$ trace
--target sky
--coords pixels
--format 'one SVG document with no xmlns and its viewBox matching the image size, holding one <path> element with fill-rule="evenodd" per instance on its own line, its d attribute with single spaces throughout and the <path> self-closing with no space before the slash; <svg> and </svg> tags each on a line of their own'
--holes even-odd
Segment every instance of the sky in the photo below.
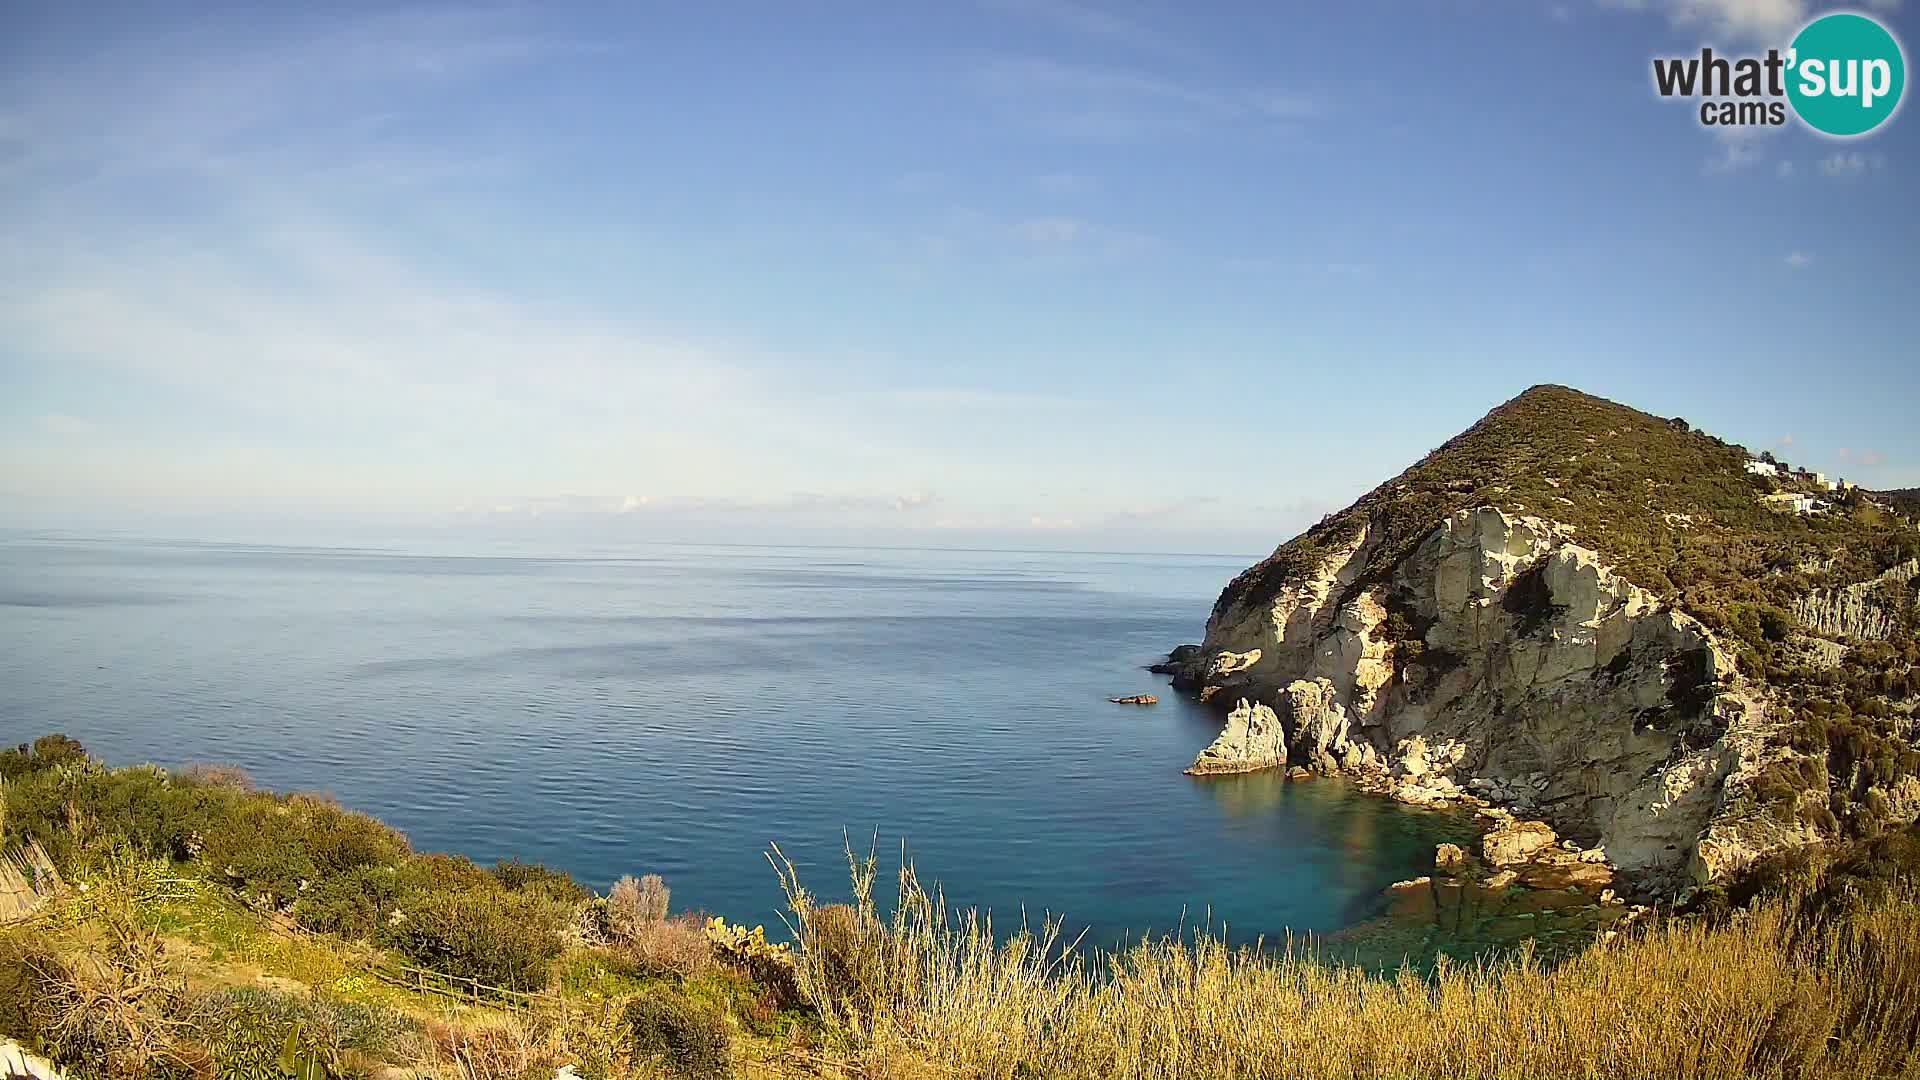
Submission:
<svg viewBox="0 0 1920 1080">
<path fill-rule="evenodd" d="M 250 522 L 572 530 L 590 537 L 1260 552 L 1347 503 L 1532 383 L 1566 383 L 1874 487 L 1920 486 L 1920 214 L 1920 120 L 1909 108 L 1867 138 L 1837 142 L 1796 126 L 1726 139 L 1650 88 L 1653 56 L 1780 47 L 1821 5 L 1810 0 L 1620 0 L 1175 4 L 1141 0 L 473 5 L 13 3 L 0 7 L 0 525 L 217 533 Z M 1914 12 L 1877 0 L 1863 6 L 1911 43 Z"/>
</svg>

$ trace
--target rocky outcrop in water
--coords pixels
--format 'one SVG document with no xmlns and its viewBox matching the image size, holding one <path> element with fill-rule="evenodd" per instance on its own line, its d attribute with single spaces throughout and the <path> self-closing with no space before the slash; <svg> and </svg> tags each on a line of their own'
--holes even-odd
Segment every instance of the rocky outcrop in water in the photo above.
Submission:
<svg viewBox="0 0 1920 1080">
<path fill-rule="evenodd" d="M 1244 699 L 1228 714 L 1221 735 L 1200 754 L 1186 772 L 1191 775 L 1228 774 L 1243 773 L 1287 764 L 1289 750 L 1285 731 L 1273 709 L 1264 704 L 1253 704 Z"/>
</svg>

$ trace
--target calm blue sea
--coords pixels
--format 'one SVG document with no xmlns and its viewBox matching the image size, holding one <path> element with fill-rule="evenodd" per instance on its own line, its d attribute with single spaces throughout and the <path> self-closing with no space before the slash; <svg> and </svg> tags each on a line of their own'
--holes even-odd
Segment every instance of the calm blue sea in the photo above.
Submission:
<svg viewBox="0 0 1920 1080">
<path fill-rule="evenodd" d="M 1197 640 L 1212 599 L 1247 557 L 661 545 L 566 551 L 438 539 L 407 547 L 313 548 L 0 532 L 0 741 L 63 730 L 112 763 L 236 763 L 272 789 L 326 791 L 405 830 L 420 849 L 546 861 L 603 888 L 622 873 L 660 872 L 673 888 L 675 905 L 773 925 L 781 896 L 763 853 L 777 840 L 818 894 L 846 893 L 843 835 L 894 863 L 902 846 L 955 904 L 991 906 L 998 922 L 1052 911 L 1104 938 L 1213 919 L 1241 938 L 1292 930 L 1334 931 L 1379 913 L 1384 885 L 1426 871 L 1435 841 L 1460 835 L 1458 823 L 1320 782 L 1291 785 L 1272 775 L 1196 781 L 1180 771 L 1217 730 L 1217 720 L 1142 669 L 1177 642 Z M 1157 708 L 1112 706 L 1108 695 L 1160 692 Z"/>
</svg>

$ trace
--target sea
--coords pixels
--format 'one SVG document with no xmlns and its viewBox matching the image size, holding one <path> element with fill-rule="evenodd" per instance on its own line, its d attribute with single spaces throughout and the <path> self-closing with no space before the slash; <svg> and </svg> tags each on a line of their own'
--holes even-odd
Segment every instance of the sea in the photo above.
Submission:
<svg viewBox="0 0 1920 1080">
<path fill-rule="evenodd" d="M 1181 772 L 1219 730 L 1219 713 L 1172 692 L 1146 668 L 1175 644 L 1199 640 L 1213 598 L 1253 556 L 640 543 L 603 546 L 445 537 L 342 548 L 13 530 L 0 533 L 0 743 L 62 731 L 111 764 L 237 764 L 264 788 L 324 793 L 403 830 L 418 850 L 544 862 L 603 890 L 621 875 L 662 874 L 675 904 L 780 931 L 781 890 L 767 855 L 776 843 L 814 894 L 832 899 L 848 895 L 847 851 L 879 858 L 883 892 L 904 859 L 953 906 L 990 909 L 999 928 L 1051 919 L 1101 945 L 1205 926 L 1240 941 L 1342 931 L 1381 916 L 1389 884 L 1429 871 L 1435 843 L 1474 834 L 1458 817 L 1403 806 L 1331 780 L 1289 782 L 1276 772 L 1199 780 Z M 1153 707 L 1109 704 L 1110 696 L 1158 694 Z"/>
</svg>

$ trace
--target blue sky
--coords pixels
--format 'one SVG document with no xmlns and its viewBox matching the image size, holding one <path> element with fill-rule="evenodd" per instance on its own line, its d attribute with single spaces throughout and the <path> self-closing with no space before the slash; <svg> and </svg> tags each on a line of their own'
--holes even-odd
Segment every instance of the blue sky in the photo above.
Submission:
<svg viewBox="0 0 1920 1080">
<path fill-rule="evenodd" d="M 1049 0 L 944 3 L 533 4 L 500 6 L 10 4 L 0 51 L 0 523 L 163 522 L 194 514 L 473 523 L 544 518 L 621 537 L 809 538 L 1257 551 L 1339 507 L 1529 384 L 1565 382 L 1875 486 L 1920 485 L 1915 116 L 1844 144 L 1792 128 L 1730 141 L 1650 91 L 1652 56 L 1782 45 L 1819 5 L 1792 0 L 1670 0 L 1194 5 Z M 1911 12 L 1883 0 L 1867 7 L 1909 41 Z"/>
</svg>

